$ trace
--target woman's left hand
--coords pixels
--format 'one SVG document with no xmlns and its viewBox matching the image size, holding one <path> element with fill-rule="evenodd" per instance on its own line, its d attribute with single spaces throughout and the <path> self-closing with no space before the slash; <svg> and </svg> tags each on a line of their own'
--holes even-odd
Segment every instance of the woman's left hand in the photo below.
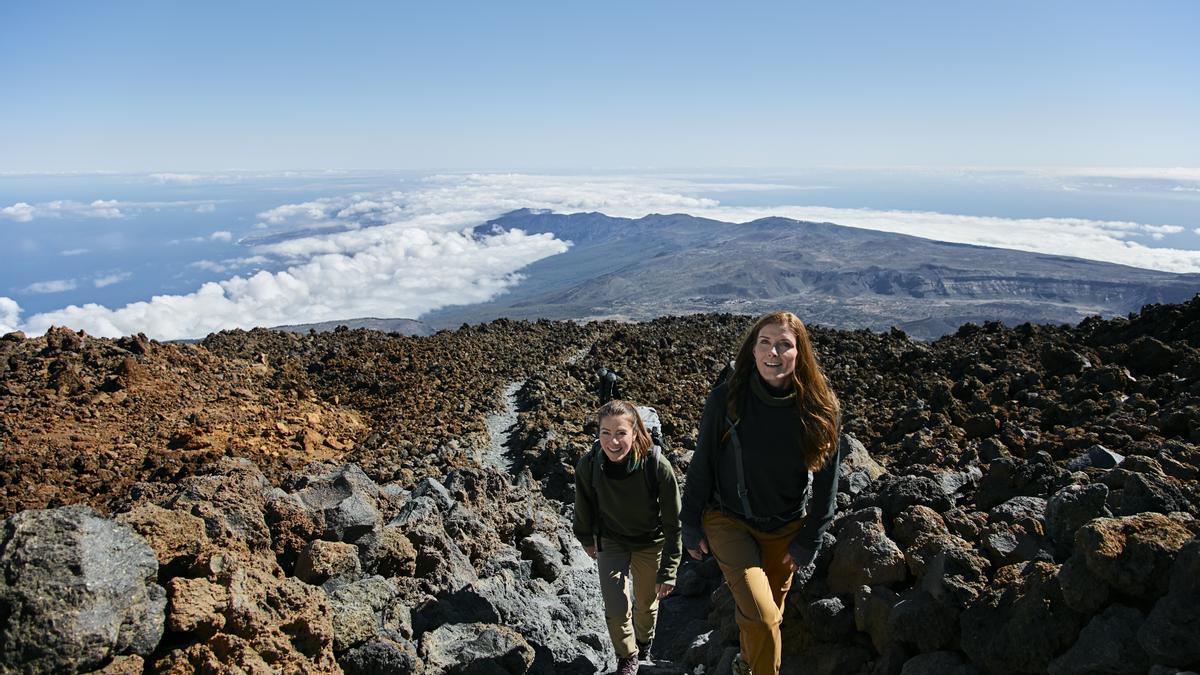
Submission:
<svg viewBox="0 0 1200 675">
<path fill-rule="evenodd" d="M 786 553 L 783 559 L 784 564 L 788 567 L 791 573 L 795 573 L 797 569 L 797 565 L 792 557 L 790 553 Z"/>
<path fill-rule="evenodd" d="M 666 583 L 658 583 L 656 586 L 657 598 L 660 600 L 664 598 L 673 591 L 674 585 Z"/>
</svg>

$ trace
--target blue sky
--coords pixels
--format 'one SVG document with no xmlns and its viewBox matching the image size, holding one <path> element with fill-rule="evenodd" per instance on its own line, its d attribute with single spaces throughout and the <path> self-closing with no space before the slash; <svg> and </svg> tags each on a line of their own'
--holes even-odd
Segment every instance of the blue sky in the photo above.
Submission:
<svg viewBox="0 0 1200 675">
<path fill-rule="evenodd" d="M 1061 166 L 1194 167 L 1200 165 L 1200 88 L 1195 85 L 1200 57 L 1200 2 L 813 3 L 563 2 L 316 3 L 9 2 L 0 5 L 0 172 L 367 168 L 563 170 L 845 166 Z"/>
<path fill-rule="evenodd" d="M 491 217 L 522 207 L 628 215 L 682 212 L 738 223 L 774 214 L 943 240 L 1067 255 L 1175 272 L 1200 272 L 1200 39 L 1200 2 L 761 2 L 740 4 L 707 2 L 101 2 L 0 0 L 0 303 L 0 331 L 66 325 L 106 337 L 141 331 L 158 338 L 195 337 L 224 328 L 378 316 L 415 318 L 437 307 L 485 300 L 520 282 L 522 268 L 569 245 L 515 231 L 488 238 L 464 234 Z"/>
</svg>

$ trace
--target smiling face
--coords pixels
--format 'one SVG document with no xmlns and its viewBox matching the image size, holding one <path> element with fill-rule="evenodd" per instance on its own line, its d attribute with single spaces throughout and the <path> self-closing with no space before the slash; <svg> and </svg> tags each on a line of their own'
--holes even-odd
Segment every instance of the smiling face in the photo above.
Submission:
<svg viewBox="0 0 1200 675">
<path fill-rule="evenodd" d="M 600 424 L 599 441 L 608 459 L 614 462 L 624 461 L 632 449 L 635 436 L 633 422 L 627 415 L 611 415 L 600 418 Z"/>
<path fill-rule="evenodd" d="M 756 366 L 759 374 L 768 385 L 777 388 L 791 387 L 798 353 L 796 333 L 782 324 L 767 324 L 760 329 L 756 338 L 753 351 Z"/>
</svg>

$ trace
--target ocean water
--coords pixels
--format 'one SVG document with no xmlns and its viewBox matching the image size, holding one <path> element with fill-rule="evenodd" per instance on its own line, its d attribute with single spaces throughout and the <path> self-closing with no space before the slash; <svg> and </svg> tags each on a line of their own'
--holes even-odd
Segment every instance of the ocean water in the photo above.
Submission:
<svg viewBox="0 0 1200 675">
<path fill-rule="evenodd" d="M 563 181 L 539 175 L 445 175 L 432 179 L 419 172 L 294 172 L 281 174 L 131 175 L 0 175 L 0 227 L 5 233 L 0 251 L 0 295 L 19 303 L 22 318 L 90 302 L 114 309 L 160 296 L 194 294 L 203 284 L 266 271 L 275 272 L 305 261 L 292 256 L 265 256 L 244 242 L 270 235 L 287 238 L 289 231 L 328 228 L 332 231 L 371 226 L 402 213 L 436 221 L 443 214 L 466 212 L 446 221 L 470 225 L 470 213 L 496 214 L 527 204 L 566 212 L 588 210 L 636 212 L 641 187 L 656 210 L 692 211 L 692 201 L 732 208 L 759 209 L 782 206 L 922 212 L 980 217 L 1132 222 L 1144 226 L 1171 226 L 1135 240 L 1144 247 L 1200 252 L 1200 178 L 1165 176 L 1103 177 L 1014 171 L 816 170 L 784 172 L 721 172 L 661 174 L 624 179 L 612 173 Z M 323 214 L 307 216 L 301 206 L 289 217 L 263 218 L 273 210 L 316 200 L 335 202 Z M 360 215 L 338 212 L 336 204 L 358 204 Z M 301 320 L 307 314 L 301 305 L 291 313 Z M 372 213 L 381 200 L 388 206 Z"/>
</svg>

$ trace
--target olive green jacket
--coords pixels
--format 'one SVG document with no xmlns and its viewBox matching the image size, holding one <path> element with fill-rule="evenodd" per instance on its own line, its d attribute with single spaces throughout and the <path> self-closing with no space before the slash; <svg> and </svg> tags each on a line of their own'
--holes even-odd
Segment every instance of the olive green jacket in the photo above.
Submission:
<svg viewBox="0 0 1200 675">
<path fill-rule="evenodd" d="M 636 467 L 631 467 L 628 476 L 618 480 L 610 480 L 603 472 L 601 451 L 597 444 L 591 451 L 583 455 L 576 465 L 576 497 L 573 527 L 574 534 L 585 547 L 599 546 L 601 539 L 613 541 L 631 550 L 638 550 L 651 547 L 662 547 L 662 555 L 656 582 L 674 584 L 681 557 L 679 513 L 681 500 L 676 476 L 670 463 L 657 448 Z M 643 473 L 648 470 L 656 471 L 658 495 L 650 495 L 651 481 Z"/>
</svg>

